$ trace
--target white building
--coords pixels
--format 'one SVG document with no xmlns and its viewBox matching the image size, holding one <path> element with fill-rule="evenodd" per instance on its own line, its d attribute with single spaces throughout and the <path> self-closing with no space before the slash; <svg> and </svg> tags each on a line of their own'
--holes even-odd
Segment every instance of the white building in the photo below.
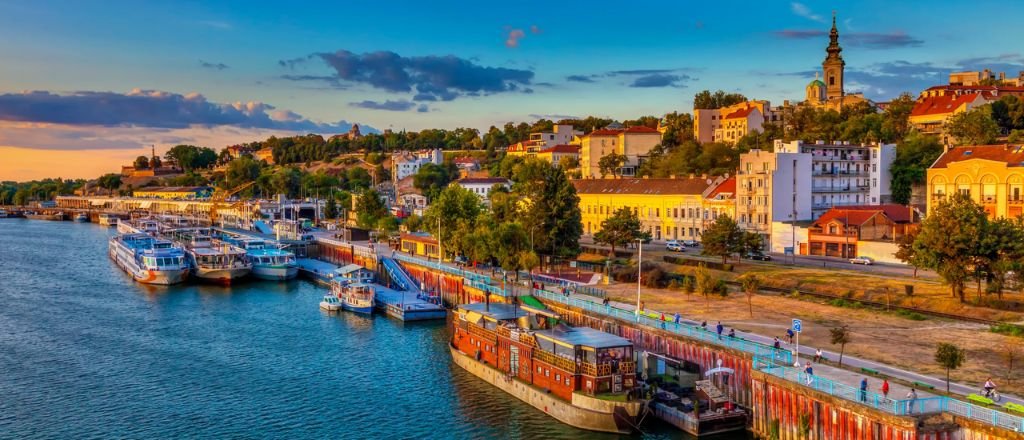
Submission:
<svg viewBox="0 0 1024 440">
<path fill-rule="evenodd" d="M 455 182 L 455 184 L 476 194 L 481 197 L 484 201 L 489 201 L 489 195 L 495 185 L 502 185 L 508 189 L 512 183 L 507 179 L 503 178 L 464 178 Z"/>
<path fill-rule="evenodd" d="M 793 229 L 792 222 L 808 222 L 817 218 L 832 207 L 856 205 L 876 205 L 890 202 L 890 167 L 895 158 L 895 144 L 874 145 L 828 144 L 821 142 L 810 144 L 799 141 L 787 143 L 776 140 L 773 153 L 755 149 L 740 156 L 740 167 L 737 177 L 737 221 L 742 228 L 762 234 L 773 252 L 782 252 L 784 248 L 799 245 L 792 242 L 794 234 L 780 234 L 771 232 Z"/>
<path fill-rule="evenodd" d="M 397 181 L 409 176 L 416 174 L 420 168 L 425 164 L 430 163 L 437 165 L 441 165 L 443 161 L 443 155 L 441 149 L 434 149 L 432 150 L 424 150 L 413 152 L 397 152 L 392 157 L 392 180 Z"/>
</svg>

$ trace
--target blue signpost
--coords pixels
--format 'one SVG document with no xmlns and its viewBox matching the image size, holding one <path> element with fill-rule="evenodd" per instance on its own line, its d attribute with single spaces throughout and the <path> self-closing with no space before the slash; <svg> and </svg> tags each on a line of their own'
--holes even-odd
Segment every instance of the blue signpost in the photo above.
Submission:
<svg viewBox="0 0 1024 440">
<path fill-rule="evenodd" d="M 799 367 L 799 336 L 802 330 L 802 320 L 794 318 L 792 321 L 792 329 L 796 334 L 796 348 L 794 352 L 795 366 Z"/>
</svg>

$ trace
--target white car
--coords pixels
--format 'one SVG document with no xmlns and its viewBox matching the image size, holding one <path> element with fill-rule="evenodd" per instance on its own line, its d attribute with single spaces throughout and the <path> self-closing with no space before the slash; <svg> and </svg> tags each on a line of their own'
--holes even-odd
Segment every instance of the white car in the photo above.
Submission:
<svg viewBox="0 0 1024 440">
<path fill-rule="evenodd" d="M 871 265 L 873 264 L 873 260 L 871 258 L 864 256 L 859 256 L 849 260 L 851 264 L 858 264 Z"/>
<path fill-rule="evenodd" d="M 670 240 L 666 242 L 666 250 L 677 252 L 681 252 L 684 251 L 684 246 L 676 240 Z"/>
</svg>

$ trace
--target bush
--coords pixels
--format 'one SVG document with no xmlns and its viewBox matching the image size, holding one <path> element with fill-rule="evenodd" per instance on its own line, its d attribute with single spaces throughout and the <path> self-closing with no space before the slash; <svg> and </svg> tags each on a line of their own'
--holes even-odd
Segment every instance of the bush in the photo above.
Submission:
<svg viewBox="0 0 1024 440">
<path fill-rule="evenodd" d="M 668 255 L 663 257 L 663 261 L 672 264 L 697 267 L 702 264 L 709 269 L 712 269 L 726 271 L 733 271 L 733 264 L 723 264 L 719 262 L 706 261 L 677 256 Z"/>
<path fill-rule="evenodd" d="M 999 324 L 993 325 L 989 328 L 991 332 L 1010 336 L 1020 337 L 1024 336 L 1024 326 L 1014 324 L 1006 323 Z"/>
<path fill-rule="evenodd" d="M 905 310 L 904 309 L 900 309 L 896 311 L 897 315 L 908 319 L 916 321 L 920 321 L 927 320 L 927 317 L 917 312 Z"/>
<path fill-rule="evenodd" d="M 715 292 L 721 296 L 725 298 L 728 294 L 728 288 L 724 280 L 719 279 L 715 286 Z"/>
</svg>

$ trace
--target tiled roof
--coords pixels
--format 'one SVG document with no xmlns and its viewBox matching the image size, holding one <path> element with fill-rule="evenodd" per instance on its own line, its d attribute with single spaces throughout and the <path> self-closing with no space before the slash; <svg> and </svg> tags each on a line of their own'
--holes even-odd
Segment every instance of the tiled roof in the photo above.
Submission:
<svg viewBox="0 0 1024 440">
<path fill-rule="evenodd" d="M 980 95 L 979 93 L 970 93 L 962 95 L 950 95 L 934 96 L 922 98 L 917 101 L 912 109 L 911 116 L 919 116 L 941 114 L 953 112 L 965 104 L 972 102 L 977 99 Z"/>
<path fill-rule="evenodd" d="M 1019 167 L 1024 166 L 1024 146 L 1020 145 L 988 145 L 984 146 L 965 146 L 952 148 L 941 155 L 930 168 L 945 168 L 950 164 L 956 162 L 974 159 L 979 159 L 1006 163 L 1007 167 Z"/>
<path fill-rule="evenodd" d="M 725 116 L 723 119 L 744 118 L 748 117 L 753 111 L 758 108 L 752 106 L 746 108 L 737 110 Z"/>
<path fill-rule="evenodd" d="M 144 187 L 135 189 L 134 192 L 194 192 L 209 191 L 214 188 L 207 186 L 172 186 L 170 187 Z"/>
<path fill-rule="evenodd" d="M 586 135 L 587 136 L 617 136 L 622 133 L 639 134 L 661 134 L 656 129 L 645 126 L 635 126 L 624 129 L 602 129 L 596 130 Z"/>
<path fill-rule="evenodd" d="M 896 204 L 882 204 L 880 205 L 863 205 L 843 206 L 837 209 L 852 211 L 882 211 L 892 220 L 897 223 L 907 223 L 911 222 L 913 218 L 912 211 L 913 208 L 908 206 Z"/>
<path fill-rule="evenodd" d="M 487 178 L 464 178 L 457 181 L 456 183 L 461 184 L 508 184 L 509 180 L 505 178 L 496 177 L 489 177 Z"/>
<path fill-rule="evenodd" d="M 475 158 L 471 157 L 460 157 L 455 159 L 454 158 L 453 163 L 458 164 L 475 164 L 479 162 L 479 160 Z"/>
<path fill-rule="evenodd" d="M 707 196 L 708 199 L 713 199 L 721 195 L 726 198 L 730 199 L 735 198 L 736 190 L 736 176 L 730 176 L 714 188 Z"/>
<path fill-rule="evenodd" d="M 574 145 L 569 145 L 564 144 L 560 145 L 557 145 L 540 150 L 540 153 L 571 153 L 578 154 L 580 151 L 580 146 Z"/>
<path fill-rule="evenodd" d="M 701 195 L 710 185 L 707 178 L 648 179 L 626 178 L 628 179 L 581 179 L 572 181 L 578 194 L 625 194 L 648 195 Z"/>
<path fill-rule="evenodd" d="M 851 210 L 847 209 L 833 208 L 823 214 L 815 221 L 815 225 L 822 225 L 832 221 L 836 221 L 844 225 L 861 225 L 865 223 L 873 217 L 880 214 L 885 215 L 882 210 Z"/>
<path fill-rule="evenodd" d="M 429 244 L 437 244 L 437 240 L 433 237 L 429 235 L 411 234 L 404 233 L 400 235 L 400 239 L 406 241 L 411 241 Z"/>
<path fill-rule="evenodd" d="M 925 89 L 928 91 L 938 90 L 961 91 L 980 91 L 1002 93 L 1009 92 L 1024 93 L 1024 87 L 1020 86 L 994 86 L 972 85 L 968 86 L 962 85 L 939 85 Z"/>
</svg>

